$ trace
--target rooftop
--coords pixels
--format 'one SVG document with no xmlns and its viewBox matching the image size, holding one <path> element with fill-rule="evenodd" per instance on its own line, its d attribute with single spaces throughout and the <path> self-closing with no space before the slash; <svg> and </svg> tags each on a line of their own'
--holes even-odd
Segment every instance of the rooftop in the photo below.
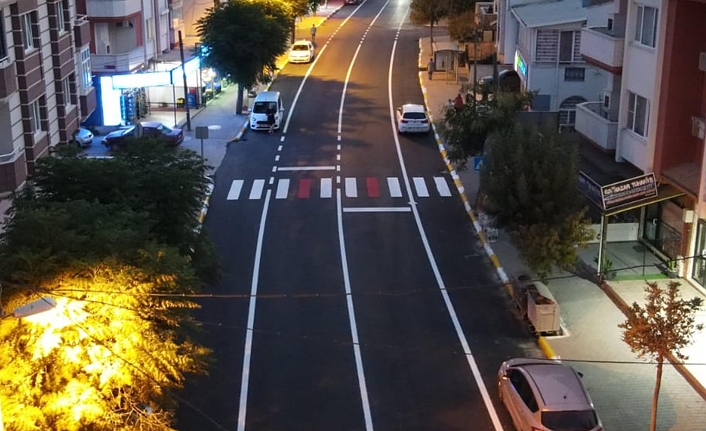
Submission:
<svg viewBox="0 0 706 431">
<path fill-rule="evenodd" d="M 543 27 L 579 22 L 587 20 L 586 11 L 582 4 L 582 0 L 539 0 L 541 1 L 523 2 L 519 2 L 511 6 L 512 11 L 516 18 L 526 26 L 530 28 Z"/>
</svg>

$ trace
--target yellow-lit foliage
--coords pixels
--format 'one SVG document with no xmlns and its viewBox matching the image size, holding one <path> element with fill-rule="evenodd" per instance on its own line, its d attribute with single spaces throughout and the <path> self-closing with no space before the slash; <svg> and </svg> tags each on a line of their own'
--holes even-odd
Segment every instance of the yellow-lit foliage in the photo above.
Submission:
<svg viewBox="0 0 706 431">
<path fill-rule="evenodd" d="M 171 276 L 165 276 L 150 282 L 134 268 L 106 265 L 92 270 L 90 278 L 66 277 L 57 282 L 53 289 L 78 289 L 86 292 L 62 293 L 75 299 L 56 296 L 57 307 L 49 312 L 23 319 L 5 319 L 0 322 L 0 399 L 6 431 L 79 431 L 89 429 L 95 431 L 171 431 L 173 402 L 168 390 L 181 387 L 186 374 L 204 372 L 209 352 L 178 332 L 177 325 L 191 325 L 187 310 L 197 306 L 186 299 L 160 299 L 143 294 L 168 289 L 164 285 L 178 282 Z M 126 295 L 106 292 L 122 292 Z"/>
</svg>

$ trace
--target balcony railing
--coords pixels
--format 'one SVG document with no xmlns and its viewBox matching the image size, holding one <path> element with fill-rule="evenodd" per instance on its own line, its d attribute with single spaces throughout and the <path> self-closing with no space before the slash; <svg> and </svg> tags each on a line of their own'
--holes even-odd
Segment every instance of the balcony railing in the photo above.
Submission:
<svg viewBox="0 0 706 431">
<path fill-rule="evenodd" d="M 87 15 L 77 15 L 74 22 L 74 31 L 75 47 L 80 48 L 89 44 L 91 40 L 90 24 Z"/>
<path fill-rule="evenodd" d="M 618 131 L 618 122 L 608 120 L 608 115 L 603 111 L 601 102 L 585 102 L 577 105 L 576 110 L 575 130 L 591 141 L 605 150 L 615 150 L 616 146 Z"/>
<path fill-rule="evenodd" d="M 126 17 L 142 11 L 142 0 L 86 0 L 87 15 L 93 18 L 117 18 Z"/>
<path fill-rule="evenodd" d="M 137 47 L 126 53 L 116 54 L 91 54 L 91 68 L 93 72 L 130 72 L 141 66 L 145 62 L 145 53 L 143 47 Z"/>
<path fill-rule="evenodd" d="M 622 72 L 624 49 L 624 37 L 617 37 L 605 28 L 583 28 L 581 31 L 581 44 L 580 51 L 583 57 L 588 61 L 615 74 L 619 74 Z"/>
</svg>

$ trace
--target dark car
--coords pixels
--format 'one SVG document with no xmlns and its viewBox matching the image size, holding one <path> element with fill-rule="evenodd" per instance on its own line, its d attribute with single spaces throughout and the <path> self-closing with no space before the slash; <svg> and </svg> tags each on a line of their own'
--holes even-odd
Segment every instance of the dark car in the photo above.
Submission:
<svg viewBox="0 0 706 431">
<path fill-rule="evenodd" d="M 178 146 L 183 142 L 184 138 L 183 131 L 177 128 L 170 128 L 159 122 L 143 122 L 138 125 L 142 129 L 141 136 L 148 137 L 152 137 L 163 141 L 167 146 Z M 127 138 L 135 137 L 138 126 L 132 126 L 127 128 L 114 131 L 105 136 L 102 142 L 106 146 L 111 148 L 124 145 Z"/>
<path fill-rule="evenodd" d="M 519 74 L 513 70 L 504 70 L 499 72 L 498 79 L 500 89 L 504 91 L 515 92 L 520 92 L 522 84 Z M 478 83 L 482 90 L 492 93 L 495 89 L 495 81 L 493 76 L 486 76 L 479 79 Z"/>
<path fill-rule="evenodd" d="M 344 0 L 344 4 L 347 5 L 356 5 L 361 3 L 361 0 Z"/>
</svg>

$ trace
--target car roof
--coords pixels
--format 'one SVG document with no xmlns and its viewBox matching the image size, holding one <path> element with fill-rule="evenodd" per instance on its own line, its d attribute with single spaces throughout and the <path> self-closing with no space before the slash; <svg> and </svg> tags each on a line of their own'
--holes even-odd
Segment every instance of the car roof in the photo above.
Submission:
<svg viewBox="0 0 706 431">
<path fill-rule="evenodd" d="M 592 403 L 582 384 L 578 375 L 572 367 L 559 363 L 530 363 L 528 364 L 519 365 L 533 381 L 541 397 L 546 410 L 587 410 L 592 409 Z"/>
<path fill-rule="evenodd" d="M 266 91 L 258 93 L 255 99 L 256 102 L 272 102 L 277 101 L 277 100 L 279 96 L 279 92 L 275 91 Z"/>
<path fill-rule="evenodd" d="M 420 112 L 424 113 L 425 109 L 423 105 L 415 104 L 403 104 L 402 107 L 403 112 Z"/>
<path fill-rule="evenodd" d="M 154 128 L 159 128 L 163 124 L 159 122 L 142 122 L 139 124 L 143 127 Z"/>
<path fill-rule="evenodd" d="M 311 42 L 307 40 L 298 40 L 300 41 L 295 41 L 293 45 L 311 45 Z"/>
</svg>

